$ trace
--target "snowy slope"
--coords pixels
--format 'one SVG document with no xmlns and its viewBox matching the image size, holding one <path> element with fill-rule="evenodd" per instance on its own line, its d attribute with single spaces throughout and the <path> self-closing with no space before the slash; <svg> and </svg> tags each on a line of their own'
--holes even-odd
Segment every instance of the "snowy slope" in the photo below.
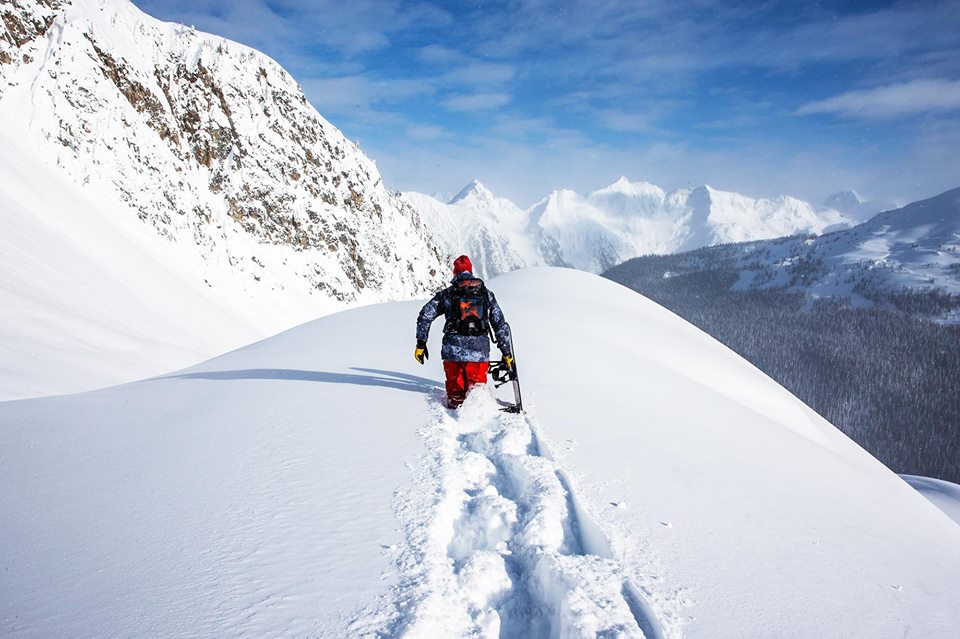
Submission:
<svg viewBox="0 0 960 639">
<path fill-rule="evenodd" d="M 452 253 L 466 249 L 484 255 L 490 275 L 511 270 L 513 264 L 566 266 L 597 273 L 637 255 L 671 253 L 727 242 L 772 238 L 799 233 L 821 233 L 831 228 L 851 226 L 852 220 L 833 208 L 815 209 L 812 205 L 788 196 L 757 199 L 704 186 L 693 190 L 683 189 L 668 193 L 654 185 L 621 178 L 613 184 L 583 197 L 572 190 L 556 190 L 524 211 L 503 198 L 497 198 L 476 181 L 447 205 L 423 194 L 407 193 L 408 198 L 428 217 L 431 227 L 440 229 L 438 240 Z"/>
<path fill-rule="evenodd" d="M 894 475 L 750 365 L 690 325 L 625 288 L 588 274 L 562 269 L 520 270 L 491 282 L 514 329 L 529 416 L 507 416 L 484 394 L 473 395 L 458 413 L 437 406 L 442 372 L 436 359 L 420 368 L 410 356 L 417 301 L 376 305 L 334 314 L 179 373 L 97 392 L 0 404 L 0 507 L 6 515 L 0 531 L 0 629 L 2 636 L 640 637 L 900 637 L 951 638 L 960 630 L 960 527 Z M 439 327 L 434 329 L 430 350 L 439 352 Z"/>
<path fill-rule="evenodd" d="M 101 201 L 49 168 L 32 153 L 0 133 L 4 153 L 0 158 L 0 177 L 4 185 L 4 199 L 0 213 L 5 231 L 0 236 L 0 400 L 58 393 L 114 384 L 188 365 L 270 334 L 292 318 L 286 315 L 294 309 L 305 320 L 313 312 L 338 310 L 338 303 L 321 299 L 309 304 L 286 298 L 286 304 L 262 304 L 254 308 L 244 308 L 246 282 L 237 281 L 233 290 L 209 286 L 195 276 L 206 267 L 201 257 L 182 245 L 163 246 L 150 228 L 139 222 L 131 210 L 127 215 L 103 215 Z"/>
<path fill-rule="evenodd" d="M 910 475 L 900 475 L 904 480 L 956 522 L 960 526 L 960 485 L 950 482 L 933 478 Z"/>
<path fill-rule="evenodd" d="M 833 297 L 851 300 L 854 304 L 885 303 L 919 315 L 952 322 L 960 320 L 960 189 L 954 189 L 935 197 L 912 203 L 899 209 L 881 212 L 868 221 L 851 228 L 814 237 L 796 237 L 712 247 L 666 258 L 654 256 L 632 260 L 609 271 L 610 278 L 628 283 L 637 277 L 657 279 L 687 274 L 721 272 L 733 274 L 734 288 L 738 290 L 777 288 L 803 292 L 814 298 Z"/>
<path fill-rule="evenodd" d="M 0 191 L 2 305 L 0 398 L 85 389 L 192 363 L 347 305 L 422 296 L 440 284 L 447 268 L 415 209 L 385 188 L 374 163 L 309 105 L 295 81 L 274 61 L 248 47 L 147 16 L 125 0 L 5 2 L 0 33 L 0 116 L 4 121 Z M 138 352 L 125 338 L 133 330 L 171 346 Z M 38 316 L 51 328 L 43 344 Z M 95 341 L 94 359 L 79 357 Z"/>
</svg>

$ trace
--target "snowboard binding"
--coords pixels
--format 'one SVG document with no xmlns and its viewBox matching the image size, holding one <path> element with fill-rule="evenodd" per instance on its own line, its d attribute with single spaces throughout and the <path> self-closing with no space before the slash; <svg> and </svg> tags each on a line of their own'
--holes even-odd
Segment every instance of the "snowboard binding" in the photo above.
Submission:
<svg viewBox="0 0 960 639">
<path fill-rule="evenodd" d="M 523 410 L 516 364 L 515 360 L 512 366 L 508 366 L 505 361 L 501 360 L 489 363 L 489 372 L 494 382 L 494 387 L 497 388 L 512 381 L 514 393 L 515 403 L 511 406 L 501 409 L 505 412 L 512 413 L 522 413 Z"/>
</svg>

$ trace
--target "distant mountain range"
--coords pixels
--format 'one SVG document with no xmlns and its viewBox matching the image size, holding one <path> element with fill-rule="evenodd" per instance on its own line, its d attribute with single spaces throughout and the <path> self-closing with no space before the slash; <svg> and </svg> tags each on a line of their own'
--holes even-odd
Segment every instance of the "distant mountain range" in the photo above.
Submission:
<svg viewBox="0 0 960 639">
<path fill-rule="evenodd" d="M 634 258 L 607 271 L 604 276 L 632 289 L 679 315 L 747 359 L 892 468 L 906 472 L 960 481 L 960 404 L 956 391 L 960 383 L 960 195 L 960 188 L 886 212 L 852 228 L 818 236 L 801 236 L 707 247 L 685 253 Z"/>
<path fill-rule="evenodd" d="M 852 226 L 880 208 L 874 208 L 852 191 L 834 195 L 819 207 L 793 197 L 754 198 L 705 186 L 668 192 L 647 182 L 632 182 L 623 177 L 611 185 L 583 196 L 570 190 L 556 190 L 525 210 L 505 199 L 495 196 L 477 180 L 473 182 L 447 203 L 425 194 L 410 192 L 404 194 L 434 230 L 442 248 L 451 254 L 466 253 L 472 255 L 478 270 L 487 277 L 528 265 L 565 266 L 598 273 L 630 258 L 648 254 L 668 254 L 724 243 L 766 239 L 802 233 L 819 233 Z"/>
<path fill-rule="evenodd" d="M 805 294 L 811 301 L 826 298 L 845 300 L 858 307 L 875 303 L 946 322 L 960 322 L 960 192 L 959 188 L 894 210 L 885 211 L 852 228 L 817 236 L 799 236 L 711 247 L 672 256 L 652 256 L 633 259 L 610 270 L 606 275 L 629 285 L 645 289 L 643 282 L 653 283 L 672 278 L 704 280 L 711 273 L 716 285 L 732 290 L 780 290 Z"/>
</svg>

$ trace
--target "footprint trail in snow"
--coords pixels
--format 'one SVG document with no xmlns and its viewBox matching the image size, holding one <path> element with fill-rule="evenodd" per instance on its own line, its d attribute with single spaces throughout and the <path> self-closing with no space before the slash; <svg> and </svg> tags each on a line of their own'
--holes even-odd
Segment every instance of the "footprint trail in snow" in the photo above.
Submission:
<svg viewBox="0 0 960 639">
<path fill-rule="evenodd" d="M 377 608 L 367 611 L 353 623 L 361 636 L 390 637 L 483 637 L 524 638 L 547 637 L 578 638 L 611 637 L 656 639 L 664 636 L 658 620 L 639 589 L 627 575 L 599 525 L 580 504 L 567 475 L 543 451 L 527 416 L 500 412 L 494 400 L 484 391 L 473 392 L 457 413 L 434 406 L 435 422 L 422 432 L 430 452 L 412 487 L 397 494 L 397 510 L 409 544 L 397 559 L 402 580 Z"/>
</svg>

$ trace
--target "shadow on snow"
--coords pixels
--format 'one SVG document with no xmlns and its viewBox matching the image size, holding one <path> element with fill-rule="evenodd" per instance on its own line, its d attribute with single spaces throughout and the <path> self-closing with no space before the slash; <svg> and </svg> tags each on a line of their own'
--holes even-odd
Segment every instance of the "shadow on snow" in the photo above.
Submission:
<svg viewBox="0 0 960 639">
<path fill-rule="evenodd" d="M 223 381 L 236 380 L 258 380 L 303 381 L 339 384 L 348 384 L 364 386 L 376 386 L 428 394 L 442 388 L 441 384 L 433 380 L 409 374 L 378 369 L 351 367 L 352 370 L 370 374 L 333 373 L 329 372 L 288 369 L 250 369 L 215 371 L 206 371 L 165 376 L 157 379 L 199 379 Z"/>
</svg>

